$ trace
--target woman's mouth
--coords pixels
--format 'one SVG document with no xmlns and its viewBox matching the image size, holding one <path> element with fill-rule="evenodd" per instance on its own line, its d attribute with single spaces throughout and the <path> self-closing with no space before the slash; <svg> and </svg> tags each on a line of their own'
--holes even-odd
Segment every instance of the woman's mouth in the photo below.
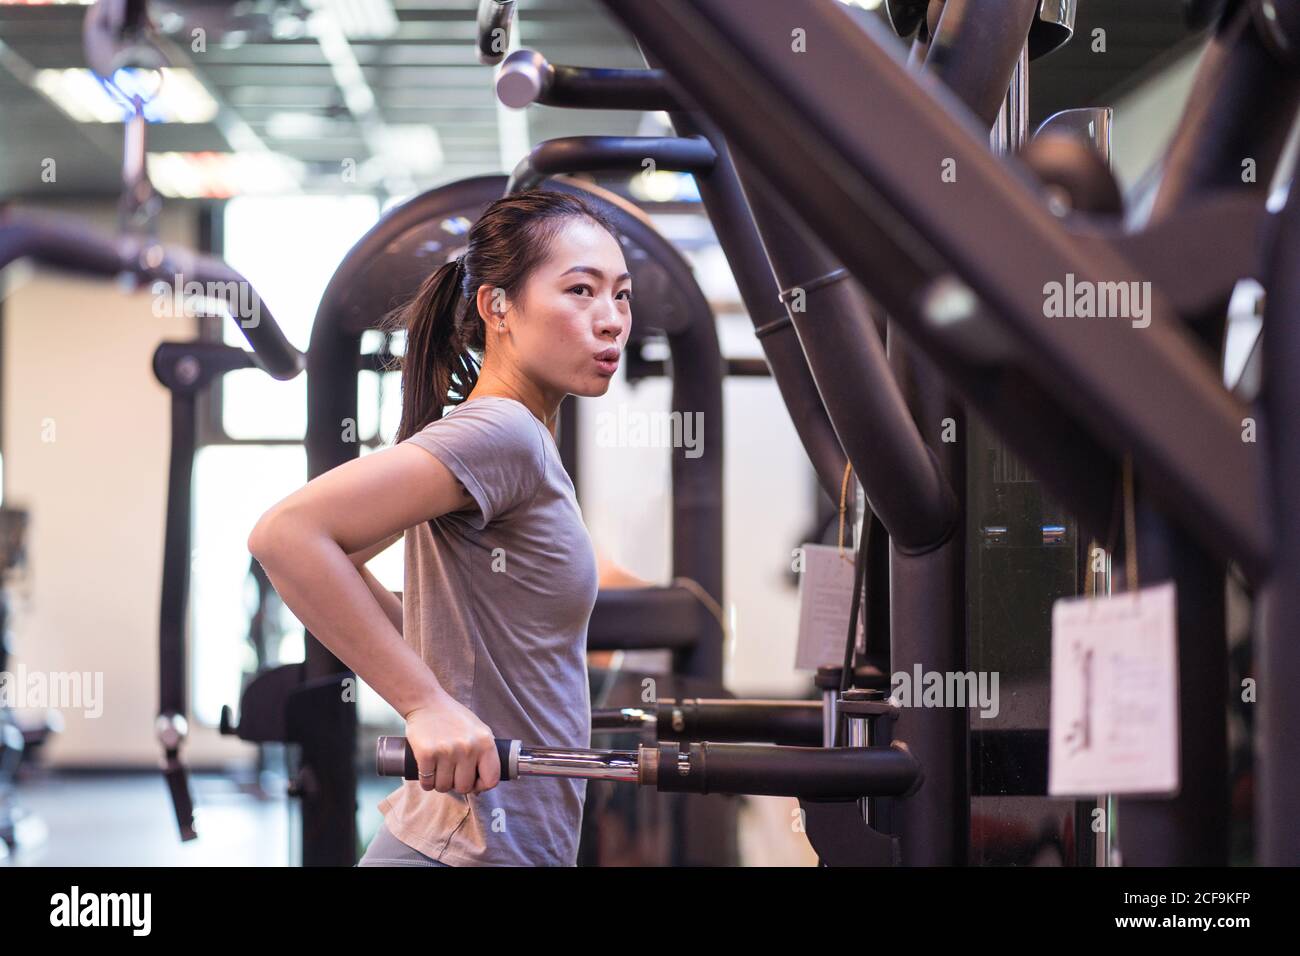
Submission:
<svg viewBox="0 0 1300 956">
<path fill-rule="evenodd" d="M 594 358 L 598 368 L 603 374 L 612 375 L 617 371 L 619 360 L 619 350 L 615 348 L 609 348 L 595 355 Z"/>
</svg>

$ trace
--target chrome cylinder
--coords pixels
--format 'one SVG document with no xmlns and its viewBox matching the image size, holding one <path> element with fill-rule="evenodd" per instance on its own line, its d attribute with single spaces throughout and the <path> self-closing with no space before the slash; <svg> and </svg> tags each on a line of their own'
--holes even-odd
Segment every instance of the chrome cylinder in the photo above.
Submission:
<svg viewBox="0 0 1300 956">
<path fill-rule="evenodd" d="M 495 83 L 498 100 L 505 106 L 512 109 L 523 109 L 535 103 L 550 82 L 554 72 L 546 60 L 539 52 L 528 50 L 519 50 L 509 56 L 501 66 Z"/>
<path fill-rule="evenodd" d="M 517 758 L 517 771 L 519 776 L 552 776 L 638 783 L 640 779 L 640 751 L 618 751 L 534 748 L 521 748 Z"/>
<path fill-rule="evenodd" d="M 834 747 L 834 735 L 838 710 L 837 706 L 839 695 L 838 689 L 828 689 L 823 692 L 823 747 Z"/>
<path fill-rule="evenodd" d="M 851 716 L 846 719 L 846 746 L 854 748 L 870 747 L 870 720 L 864 716 Z M 857 801 L 864 823 L 871 827 L 870 798 L 861 798 Z"/>
<path fill-rule="evenodd" d="M 1112 107 L 1087 107 L 1070 109 L 1058 112 L 1044 120 L 1036 132 L 1036 136 L 1045 132 L 1068 131 L 1089 141 L 1108 165 L 1112 164 L 1111 141 L 1111 132 L 1114 112 Z"/>
<path fill-rule="evenodd" d="M 1029 53 L 1027 45 L 1022 50 L 1010 82 L 1007 96 L 995 122 L 990 136 L 991 144 L 996 153 L 1013 153 L 1019 150 L 1028 139 L 1029 125 Z"/>
<path fill-rule="evenodd" d="M 642 708 L 627 707 L 616 709 L 603 709 L 592 712 L 592 732 L 629 731 L 638 731 L 657 724 L 657 714 Z"/>
</svg>

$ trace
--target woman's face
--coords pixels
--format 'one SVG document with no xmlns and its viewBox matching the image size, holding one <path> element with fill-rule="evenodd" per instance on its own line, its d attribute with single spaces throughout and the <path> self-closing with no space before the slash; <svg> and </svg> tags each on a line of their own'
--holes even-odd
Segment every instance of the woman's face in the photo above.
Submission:
<svg viewBox="0 0 1300 956">
<path fill-rule="evenodd" d="M 631 280 L 620 244 L 607 230 L 587 219 L 570 219 L 554 238 L 549 257 L 535 269 L 506 314 L 508 350 L 514 362 L 532 380 L 562 395 L 597 396 L 606 393 L 631 330 Z M 488 335 L 495 333 L 495 324 L 489 321 Z"/>
</svg>

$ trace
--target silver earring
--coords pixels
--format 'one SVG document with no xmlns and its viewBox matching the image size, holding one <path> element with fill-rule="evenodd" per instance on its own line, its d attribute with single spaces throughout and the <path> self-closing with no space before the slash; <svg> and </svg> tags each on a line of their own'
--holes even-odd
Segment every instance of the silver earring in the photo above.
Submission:
<svg viewBox="0 0 1300 956">
<path fill-rule="evenodd" d="M 505 328 L 505 324 L 504 320 L 500 320 L 498 326 L 498 332 L 503 332 Z"/>
</svg>

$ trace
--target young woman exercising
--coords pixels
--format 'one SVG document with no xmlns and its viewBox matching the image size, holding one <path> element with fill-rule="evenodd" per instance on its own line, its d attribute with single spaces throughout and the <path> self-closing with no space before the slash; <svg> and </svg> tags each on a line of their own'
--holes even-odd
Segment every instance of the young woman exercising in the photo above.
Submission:
<svg viewBox="0 0 1300 956">
<path fill-rule="evenodd" d="M 585 780 L 539 779 L 498 788 L 500 768 L 493 737 L 564 747 L 591 746 L 586 634 L 599 583 L 598 562 L 554 439 L 557 410 L 564 396 L 605 394 L 631 327 L 630 276 L 614 227 L 595 207 L 568 193 L 532 191 L 495 201 L 470 230 L 467 253 L 431 274 L 398 318 L 408 337 L 402 369 L 402 418 L 394 447 L 342 464 L 281 501 L 259 519 L 248 544 L 287 605 L 313 634 L 403 716 L 421 779 L 405 783 L 378 805 L 386 819 L 360 865 L 574 865 L 585 793 Z M 400 601 L 365 568 L 365 562 L 405 535 L 405 588 Z M 633 583 L 610 567 L 611 584 Z"/>
</svg>

